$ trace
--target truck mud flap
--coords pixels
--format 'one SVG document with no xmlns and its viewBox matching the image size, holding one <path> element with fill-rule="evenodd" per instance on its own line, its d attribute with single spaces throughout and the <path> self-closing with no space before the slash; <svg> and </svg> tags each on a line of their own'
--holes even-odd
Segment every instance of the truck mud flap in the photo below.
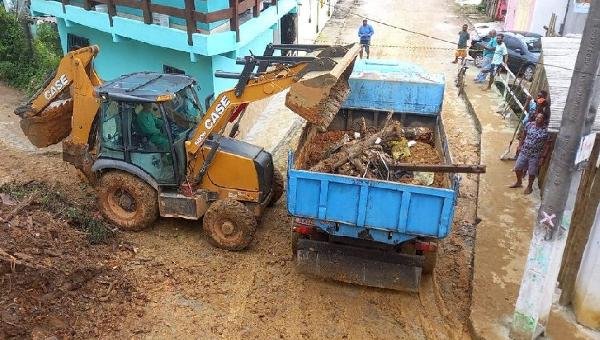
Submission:
<svg viewBox="0 0 600 340">
<path fill-rule="evenodd" d="M 332 243 L 303 239 L 299 239 L 297 243 L 296 260 L 296 267 L 299 272 L 344 282 L 381 288 L 412 292 L 418 292 L 423 262 L 423 256 L 411 255 L 362 248 Z"/>
</svg>

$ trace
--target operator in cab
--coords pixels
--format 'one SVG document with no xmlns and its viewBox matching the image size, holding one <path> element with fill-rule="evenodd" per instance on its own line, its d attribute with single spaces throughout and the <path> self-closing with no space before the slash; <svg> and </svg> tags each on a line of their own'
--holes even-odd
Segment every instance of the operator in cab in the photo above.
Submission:
<svg viewBox="0 0 600 340">
<path fill-rule="evenodd" d="M 145 136 L 153 144 L 160 150 L 164 150 L 169 148 L 169 142 L 164 129 L 164 121 L 157 106 L 155 105 L 145 103 L 137 105 L 135 109 L 136 115 L 135 122 L 139 132 Z"/>
</svg>

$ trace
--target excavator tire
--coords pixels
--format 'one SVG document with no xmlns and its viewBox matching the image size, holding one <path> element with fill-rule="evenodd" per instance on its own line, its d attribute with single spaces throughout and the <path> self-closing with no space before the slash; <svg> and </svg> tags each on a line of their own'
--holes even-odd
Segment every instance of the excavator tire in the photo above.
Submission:
<svg viewBox="0 0 600 340">
<path fill-rule="evenodd" d="M 139 231 L 151 225 L 158 217 L 158 200 L 156 190 L 138 177 L 128 173 L 116 170 L 113 170 L 102 175 L 96 186 L 98 206 L 101 212 L 105 218 L 123 230 L 128 231 Z"/>
<path fill-rule="evenodd" d="M 229 199 L 215 201 L 209 208 L 203 218 L 203 228 L 209 236 L 209 240 L 214 246 L 231 251 L 238 251 L 247 248 L 252 240 L 257 227 L 257 222 L 255 217 L 249 209 L 243 204 L 237 201 Z"/>
<path fill-rule="evenodd" d="M 283 193 L 284 189 L 284 180 L 282 175 L 278 170 L 274 170 L 273 183 L 273 194 L 268 205 L 270 207 L 274 206 L 281 197 Z"/>
</svg>

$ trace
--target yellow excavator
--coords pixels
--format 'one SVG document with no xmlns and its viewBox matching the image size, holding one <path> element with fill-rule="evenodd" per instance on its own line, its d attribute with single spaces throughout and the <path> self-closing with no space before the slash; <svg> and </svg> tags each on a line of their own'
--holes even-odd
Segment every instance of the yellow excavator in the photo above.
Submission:
<svg viewBox="0 0 600 340">
<path fill-rule="evenodd" d="M 106 219 L 125 230 L 140 230 L 152 224 L 159 216 L 203 220 L 203 227 L 214 245 L 229 250 L 245 249 L 253 239 L 258 219 L 266 207 L 275 203 L 283 193 L 283 177 L 274 167 L 271 154 L 259 147 L 232 138 L 248 104 L 268 97 L 289 88 L 285 104 L 309 122 L 323 128 L 327 127 L 349 92 L 348 79 L 359 50 L 358 46 L 292 45 L 269 45 L 262 56 L 248 56 L 236 62 L 244 65 L 242 73 L 216 72 L 215 76 L 239 80 L 235 87 L 218 95 L 205 112 L 197 96 L 195 79 L 185 75 L 142 72 L 124 75 L 112 81 L 103 82 L 94 71 L 93 60 L 99 51 L 98 46 L 90 46 L 66 53 L 56 71 L 27 103 L 14 110 L 21 118 L 21 128 L 34 146 L 45 147 L 63 141 L 63 159 L 82 171 L 96 188 L 99 209 Z M 275 56 L 275 50 L 306 51 L 306 56 Z M 231 131 L 227 136 L 223 133 L 228 125 Z"/>
</svg>

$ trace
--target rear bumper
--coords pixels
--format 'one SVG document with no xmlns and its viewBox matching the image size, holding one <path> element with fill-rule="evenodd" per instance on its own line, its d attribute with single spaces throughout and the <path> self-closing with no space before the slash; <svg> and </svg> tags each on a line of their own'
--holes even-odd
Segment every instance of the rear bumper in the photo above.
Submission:
<svg viewBox="0 0 600 340">
<path fill-rule="evenodd" d="M 297 242 L 295 249 L 296 267 L 300 272 L 349 283 L 389 289 L 414 292 L 418 291 L 424 260 L 423 256 L 402 254 L 391 251 L 378 250 L 300 238 Z"/>
</svg>

